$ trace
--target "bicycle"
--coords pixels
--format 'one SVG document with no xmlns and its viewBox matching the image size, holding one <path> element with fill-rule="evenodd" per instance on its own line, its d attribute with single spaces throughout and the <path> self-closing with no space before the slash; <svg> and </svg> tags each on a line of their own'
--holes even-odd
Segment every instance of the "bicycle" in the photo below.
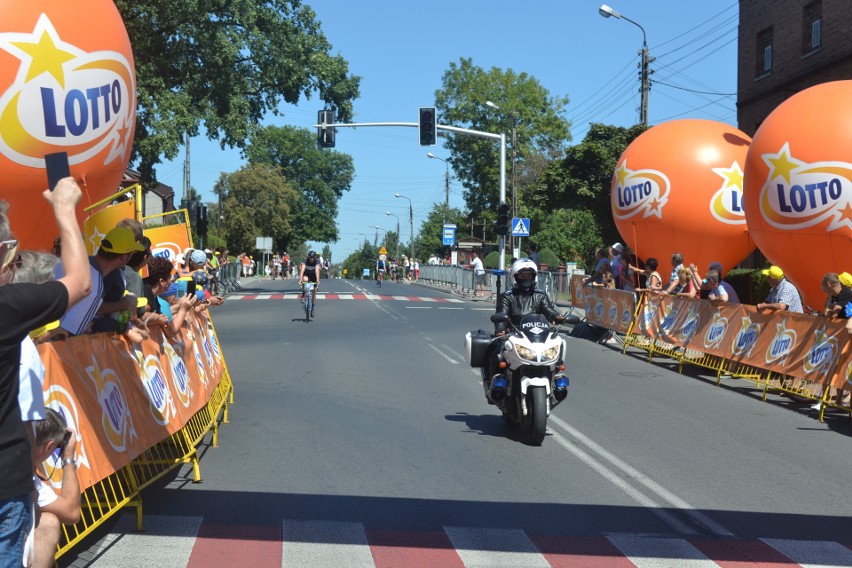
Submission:
<svg viewBox="0 0 852 568">
<path fill-rule="evenodd" d="M 303 283 L 302 288 L 302 302 L 304 306 L 305 314 L 305 321 L 309 322 L 312 316 L 314 318 L 315 310 L 315 304 L 314 291 L 316 284 L 313 282 L 308 281 Z"/>
</svg>

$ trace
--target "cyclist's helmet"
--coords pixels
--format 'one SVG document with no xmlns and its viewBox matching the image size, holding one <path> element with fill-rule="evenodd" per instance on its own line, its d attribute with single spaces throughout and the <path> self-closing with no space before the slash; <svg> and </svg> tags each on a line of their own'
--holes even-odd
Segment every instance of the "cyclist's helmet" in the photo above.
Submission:
<svg viewBox="0 0 852 568">
<path fill-rule="evenodd" d="M 510 268 L 510 274 L 515 283 L 515 287 L 525 292 L 530 292 L 535 289 L 537 276 L 536 264 L 531 260 L 527 258 L 523 258 L 515 261 Z"/>
<path fill-rule="evenodd" d="M 317 254 L 315 251 L 312 250 L 308 252 L 308 258 L 316 258 Z"/>
</svg>

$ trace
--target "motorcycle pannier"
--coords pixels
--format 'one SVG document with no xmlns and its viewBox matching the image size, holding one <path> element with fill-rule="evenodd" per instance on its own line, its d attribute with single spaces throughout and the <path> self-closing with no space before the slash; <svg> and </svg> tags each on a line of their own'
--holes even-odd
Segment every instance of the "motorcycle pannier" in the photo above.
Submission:
<svg viewBox="0 0 852 568">
<path fill-rule="evenodd" d="M 485 366 L 485 358 L 487 350 L 493 339 L 491 334 L 481 329 L 469 331 L 465 337 L 465 361 L 472 367 L 477 368 Z"/>
</svg>

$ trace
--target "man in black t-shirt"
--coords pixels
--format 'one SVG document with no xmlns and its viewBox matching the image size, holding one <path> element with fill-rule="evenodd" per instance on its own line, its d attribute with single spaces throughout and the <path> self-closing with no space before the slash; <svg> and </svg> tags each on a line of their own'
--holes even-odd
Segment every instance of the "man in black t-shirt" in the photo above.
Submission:
<svg viewBox="0 0 852 568">
<path fill-rule="evenodd" d="M 0 566 L 21 566 L 26 535 L 32 524 L 33 492 L 32 467 L 30 444 L 23 427 L 18 401 L 21 342 L 29 332 L 61 317 L 73 303 L 77 302 L 88 293 L 92 285 L 87 256 L 75 213 L 76 207 L 83 195 L 74 178 L 62 179 L 53 191 L 46 190 L 43 196 L 52 206 L 62 242 L 62 260 L 66 270 L 62 279 L 41 284 L 9 284 L 17 261 L 17 241 L 11 238 L 5 203 L 0 202 L 0 312 L 3 316 L 3 323 L 0 327 L 0 473 L 0 523 L 3 527 L 4 538 L 0 539 Z"/>
<path fill-rule="evenodd" d="M 321 266 L 320 262 L 315 251 L 311 250 L 308 254 L 305 260 L 300 267 L 299 280 L 300 284 L 306 282 L 312 282 L 316 284 L 313 289 L 312 297 L 312 301 L 315 305 L 316 299 L 316 291 L 319 285 Z"/>
</svg>

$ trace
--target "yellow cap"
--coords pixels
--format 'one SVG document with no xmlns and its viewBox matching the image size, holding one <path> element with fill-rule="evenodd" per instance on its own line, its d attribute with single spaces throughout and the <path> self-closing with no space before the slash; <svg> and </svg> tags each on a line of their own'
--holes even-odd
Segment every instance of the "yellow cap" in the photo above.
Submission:
<svg viewBox="0 0 852 568">
<path fill-rule="evenodd" d="M 782 279 L 784 276 L 783 270 L 779 267 L 774 265 L 767 269 L 762 271 L 763 274 L 768 276 L 773 279 L 778 280 Z"/>
<path fill-rule="evenodd" d="M 135 237 L 132 231 L 124 227 L 115 227 L 106 234 L 101 242 L 101 247 L 105 251 L 120 254 L 125 254 L 144 251 L 145 247 L 140 243 L 136 242 Z"/>
</svg>

